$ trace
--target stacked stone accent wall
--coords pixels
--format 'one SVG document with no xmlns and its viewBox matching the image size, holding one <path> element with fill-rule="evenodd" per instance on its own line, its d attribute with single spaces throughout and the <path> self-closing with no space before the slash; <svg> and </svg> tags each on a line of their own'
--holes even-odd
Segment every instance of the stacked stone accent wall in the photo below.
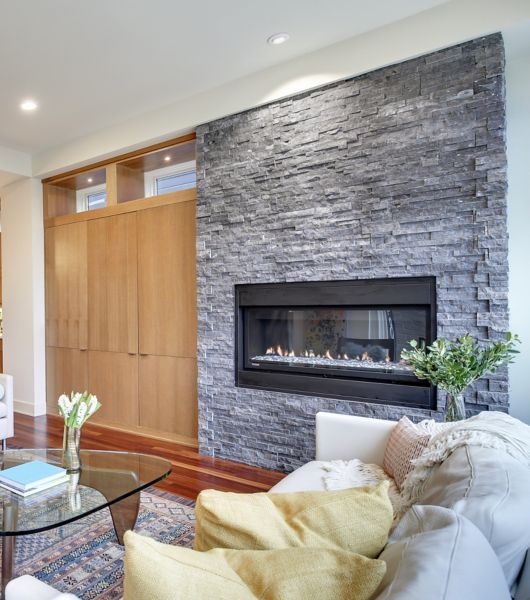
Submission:
<svg viewBox="0 0 530 600">
<path fill-rule="evenodd" d="M 382 69 L 200 126 L 197 131 L 198 173 L 199 439 L 201 452 L 287 472 L 314 457 L 314 416 L 319 410 L 394 419 L 406 414 L 413 418 L 440 417 L 440 413 L 389 406 L 236 388 L 234 368 L 234 284 L 433 275 L 437 277 L 438 335 L 451 338 L 467 332 L 482 339 L 495 339 L 508 328 L 504 52 L 500 33 Z M 466 397 L 468 412 L 508 409 L 507 371 L 478 382 Z"/>
</svg>

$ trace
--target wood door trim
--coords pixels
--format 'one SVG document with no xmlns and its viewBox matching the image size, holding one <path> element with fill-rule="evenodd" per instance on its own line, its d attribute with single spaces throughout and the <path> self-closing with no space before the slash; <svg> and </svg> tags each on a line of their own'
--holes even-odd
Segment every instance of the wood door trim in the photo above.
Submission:
<svg viewBox="0 0 530 600">
<path fill-rule="evenodd" d="M 49 218 L 45 219 L 44 224 L 45 228 L 48 228 L 78 222 L 82 222 L 126 213 L 135 212 L 152 208 L 192 201 L 196 201 L 197 195 L 196 188 L 179 191 L 159 196 L 149 197 L 122 203 L 95 210 Z"/>
<path fill-rule="evenodd" d="M 42 180 L 42 184 L 55 183 L 71 177 L 78 174 L 83 173 L 118 162 L 137 157 L 169 147 L 196 139 L 196 133 L 194 132 L 158 143 L 143 148 L 119 155 L 82 167 L 75 169 L 56 175 L 48 177 Z"/>
</svg>

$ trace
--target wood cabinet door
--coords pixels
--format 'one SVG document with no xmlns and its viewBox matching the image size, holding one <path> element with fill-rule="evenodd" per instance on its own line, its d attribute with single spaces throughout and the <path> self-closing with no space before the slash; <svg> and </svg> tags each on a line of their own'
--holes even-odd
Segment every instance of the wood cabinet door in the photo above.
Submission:
<svg viewBox="0 0 530 600">
<path fill-rule="evenodd" d="M 136 213 L 131 213 L 92 220 L 88 222 L 88 288 L 89 292 L 88 313 L 88 342 L 90 350 L 123 352 L 135 355 L 138 351 L 137 260 Z"/>
<path fill-rule="evenodd" d="M 102 405 L 98 412 L 90 419 L 97 423 L 124 426 L 138 426 L 138 356 L 125 353 L 93 351 L 88 351 L 88 390 L 97 396 Z"/>
<path fill-rule="evenodd" d="M 51 414 L 58 414 L 57 401 L 60 395 L 64 393 L 68 395 L 73 391 L 77 391 L 82 392 L 88 389 L 88 369 L 87 352 L 79 349 L 46 347 L 46 376 L 47 398 L 47 411 Z"/>
<path fill-rule="evenodd" d="M 83 349 L 87 349 L 88 337 L 87 320 L 88 316 L 87 263 L 87 222 L 81 222 L 47 228 L 45 234 L 46 324 L 47 346 Z"/>
<path fill-rule="evenodd" d="M 195 201 L 190 201 L 139 211 L 137 215 L 138 223 L 138 276 L 139 344 L 140 354 L 195 358 L 197 321 L 196 307 L 195 238 Z"/>
<path fill-rule="evenodd" d="M 140 356 L 139 363 L 139 403 L 140 415 L 139 422 L 140 426 L 155 430 L 177 434 L 189 438 L 196 439 L 198 427 L 197 400 L 197 364 L 195 358 L 180 358 L 164 356 Z"/>
</svg>

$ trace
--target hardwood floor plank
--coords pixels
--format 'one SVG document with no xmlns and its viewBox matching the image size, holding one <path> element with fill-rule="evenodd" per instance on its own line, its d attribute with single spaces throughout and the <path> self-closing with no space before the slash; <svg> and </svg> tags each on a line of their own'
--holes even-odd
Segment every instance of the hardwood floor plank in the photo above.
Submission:
<svg viewBox="0 0 530 600">
<path fill-rule="evenodd" d="M 248 465 L 201 455 L 195 449 L 175 443 L 109 429 L 95 424 L 87 423 L 83 428 L 81 448 L 92 449 L 142 452 L 159 456 L 171 461 L 172 465 L 172 472 L 167 479 L 157 484 L 159 488 L 194 500 L 202 489 L 250 493 L 266 491 L 285 476 L 282 473 L 271 471 Z M 29 448 L 57 448 L 62 446 L 63 423 L 60 417 L 52 415 L 33 417 L 15 413 L 15 437 L 8 440 L 8 445 Z"/>
</svg>

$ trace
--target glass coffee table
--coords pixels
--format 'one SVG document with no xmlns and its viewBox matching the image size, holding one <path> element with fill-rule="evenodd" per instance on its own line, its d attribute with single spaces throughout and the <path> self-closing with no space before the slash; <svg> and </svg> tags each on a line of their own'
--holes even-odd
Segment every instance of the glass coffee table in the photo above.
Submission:
<svg viewBox="0 0 530 600">
<path fill-rule="evenodd" d="M 165 478 L 171 472 L 171 463 L 161 458 L 138 453 L 89 450 L 82 450 L 80 454 L 82 467 L 80 472 L 69 475 L 69 481 L 25 498 L 0 487 L 0 535 L 2 539 L 2 577 L 0 598 L 4 597 L 5 586 L 12 577 L 17 536 L 34 534 L 65 525 L 105 508 L 109 507 L 118 541 L 122 544 L 125 531 L 134 527 L 139 509 L 141 490 Z M 8 450 L 0 454 L 0 470 L 33 460 L 39 460 L 62 467 L 62 450 L 58 449 Z"/>
</svg>

